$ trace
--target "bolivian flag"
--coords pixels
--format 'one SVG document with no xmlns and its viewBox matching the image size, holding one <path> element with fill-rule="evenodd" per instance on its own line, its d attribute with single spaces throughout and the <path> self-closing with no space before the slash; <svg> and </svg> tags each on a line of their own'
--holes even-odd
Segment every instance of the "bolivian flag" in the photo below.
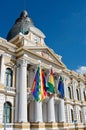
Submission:
<svg viewBox="0 0 86 130">
<path fill-rule="evenodd" d="M 54 77 L 52 69 L 51 70 L 48 78 L 47 87 L 47 92 L 51 93 L 49 94 L 54 94 L 55 92 L 54 87 L 55 89 L 54 78 Z"/>
</svg>

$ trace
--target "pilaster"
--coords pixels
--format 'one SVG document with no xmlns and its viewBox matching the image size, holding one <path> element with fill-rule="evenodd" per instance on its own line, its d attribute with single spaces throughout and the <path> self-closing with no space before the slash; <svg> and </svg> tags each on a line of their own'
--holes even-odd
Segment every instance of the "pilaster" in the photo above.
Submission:
<svg viewBox="0 0 86 130">
<path fill-rule="evenodd" d="M 5 82 L 4 78 L 5 80 L 5 64 L 4 57 L 5 59 L 4 55 L 5 54 L 1 55 L 1 83 L 4 84 L 4 80 Z"/>
</svg>

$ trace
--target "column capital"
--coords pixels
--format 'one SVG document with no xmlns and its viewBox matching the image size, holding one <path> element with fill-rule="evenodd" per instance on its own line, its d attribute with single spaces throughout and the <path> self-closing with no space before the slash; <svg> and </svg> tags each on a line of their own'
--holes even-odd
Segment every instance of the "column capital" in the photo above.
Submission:
<svg viewBox="0 0 86 130">
<path fill-rule="evenodd" d="M 28 64 L 27 60 L 23 59 L 21 60 L 20 61 L 20 66 L 23 67 L 27 67 L 27 62 Z"/>
<path fill-rule="evenodd" d="M 27 64 L 30 62 L 25 59 L 21 59 L 17 61 L 16 64 L 17 67 L 27 67 Z"/>
</svg>

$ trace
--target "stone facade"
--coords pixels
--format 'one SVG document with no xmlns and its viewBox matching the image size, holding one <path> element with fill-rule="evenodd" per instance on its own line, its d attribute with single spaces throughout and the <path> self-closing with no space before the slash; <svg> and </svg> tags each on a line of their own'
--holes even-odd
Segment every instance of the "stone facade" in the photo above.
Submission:
<svg viewBox="0 0 86 130">
<path fill-rule="evenodd" d="M 17 34 L 9 41 L 5 40 L 7 39 L 0 38 L 0 130 L 39 130 L 61 130 L 75 130 L 73 129 L 82 130 L 86 130 L 86 75 L 82 75 L 78 74 L 75 72 L 68 69 L 61 60 L 61 56 L 56 54 L 55 53 L 55 52 L 46 45 L 44 41 L 45 35 L 38 29 L 34 26 L 31 26 L 28 33 L 26 34 L 21 33 L 21 32 Z M 31 93 L 31 89 L 35 73 L 39 60 L 41 61 L 41 65 L 47 79 L 49 73 L 49 69 L 51 64 L 54 72 L 55 89 L 55 93 L 52 98 L 48 97 L 42 102 L 36 102 L 33 97 Z M 58 88 L 59 76 L 62 76 L 64 84 L 64 89 L 65 95 L 64 99 L 61 99 L 58 95 Z M 7 111 L 7 115 L 5 114 Z"/>
</svg>

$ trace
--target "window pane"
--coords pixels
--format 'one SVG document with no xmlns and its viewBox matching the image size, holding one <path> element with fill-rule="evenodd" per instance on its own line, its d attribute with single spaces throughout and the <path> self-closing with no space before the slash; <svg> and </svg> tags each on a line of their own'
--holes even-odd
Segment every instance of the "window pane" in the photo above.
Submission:
<svg viewBox="0 0 86 130">
<path fill-rule="evenodd" d="M 6 123 L 10 123 L 11 121 L 11 105 L 9 103 L 5 103 L 4 108 L 5 115 L 5 119 Z"/>
<path fill-rule="evenodd" d="M 12 70 L 9 68 L 7 68 L 6 71 L 6 86 L 7 86 L 11 87 L 12 85 Z"/>
</svg>

